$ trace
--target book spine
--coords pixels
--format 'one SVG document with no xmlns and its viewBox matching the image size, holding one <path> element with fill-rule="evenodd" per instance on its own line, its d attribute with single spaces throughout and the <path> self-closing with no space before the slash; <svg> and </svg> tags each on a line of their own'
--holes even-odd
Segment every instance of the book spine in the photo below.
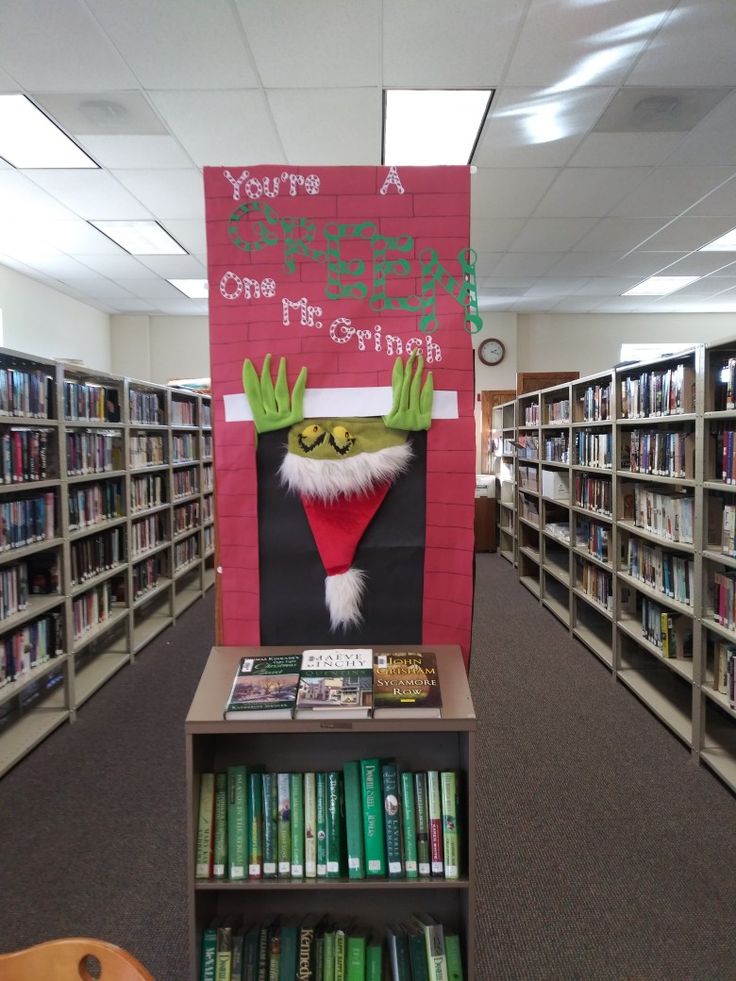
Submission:
<svg viewBox="0 0 736 981">
<path fill-rule="evenodd" d="M 417 879 L 418 873 L 414 782 L 413 774 L 409 772 L 402 772 L 400 776 L 401 792 L 401 805 L 402 827 L 404 870 L 407 879 Z"/>
<path fill-rule="evenodd" d="M 430 981 L 429 970 L 427 959 L 424 935 L 421 929 L 409 929 L 408 934 L 409 956 L 411 964 L 411 977 L 412 981 Z"/>
<path fill-rule="evenodd" d="M 263 807 L 262 784 L 262 772 L 260 766 L 249 773 L 248 814 L 248 875 L 249 879 L 261 879 L 263 874 Z"/>
<path fill-rule="evenodd" d="M 345 762 L 343 769 L 345 802 L 345 820 L 347 845 L 348 877 L 352 879 L 365 879 L 365 855 L 363 821 L 362 800 L 360 777 L 360 767 L 357 761 Z"/>
<path fill-rule="evenodd" d="M 291 772 L 290 777 L 291 826 L 291 878 L 300 879 L 304 877 L 305 832 L 304 809 L 303 774 L 299 772 Z"/>
<path fill-rule="evenodd" d="M 213 878 L 224 878 L 226 874 L 227 858 L 227 772 L 218 772 L 215 777 L 215 819 L 213 853 Z"/>
<path fill-rule="evenodd" d="M 215 773 L 202 773 L 200 779 L 200 791 L 196 859 L 196 878 L 209 878 L 212 870 L 214 817 L 215 783 Z"/>
<path fill-rule="evenodd" d="M 347 981 L 365 981 L 366 956 L 366 941 L 364 936 L 353 935 L 349 935 L 347 939 L 347 949 L 346 954 L 347 966 L 346 971 L 347 977 Z"/>
<path fill-rule="evenodd" d="M 361 777 L 363 801 L 364 833 L 366 872 L 368 877 L 381 877 L 386 875 L 386 861 L 384 841 L 383 803 L 380 782 L 380 765 L 378 759 L 363 759 L 361 763 Z"/>
<path fill-rule="evenodd" d="M 243 981 L 244 963 L 244 934 L 241 930 L 232 935 L 232 961 L 230 981 Z"/>
<path fill-rule="evenodd" d="M 326 874 L 328 878 L 336 878 L 342 874 L 343 829 L 343 810 L 341 796 L 341 771 L 328 771 L 326 778 Z"/>
<path fill-rule="evenodd" d="M 327 805 L 326 773 L 319 770 L 316 774 L 316 855 L 317 878 L 324 878 L 327 874 L 327 862 L 326 839 L 327 827 L 326 823 Z"/>
<path fill-rule="evenodd" d="M 431 872 L 430 856 L 427 776 L 425 772 L 416 772 L 414 776 L 414 781 L 416 812 L 416 833 L 418 873 L 420 877 L 430 876 Z"/>
<path fill-rule="evenodd" d="M 231 981 L 232 955 L 232 927 L 222 926 L 217 929 L 216 940 L 216 954 L 215 981 Z"/>
<path fill-rule="evenodd" d="M 346 981 L 346 932 L 342 929 L 337 929 L 335 933 L 335 960 L 334 981 Z"/>
<path fill-rule="evenodd" d="M 449 981 L 444 941 L 444 933 L 442 925 L 437 923 L 427 923 L 423 927 L 430 981 Z"/>
<path fill-rule="evenodd" d="M 316 805 L 316 772 L 305 772 L 304 777 L 304 873 L 306 878 L 315 878 L 317 874 Z"/>
<path fill-rule="evenodd" d="M 430 769 L 427 773 L 427 798 L 429 822 L 431 875 L 436 876 L 444 876 L 444 863 L 442 843 L 442 823 L 441 794 L 439 772 Z"/>
<path fill-rule="evenodd" d="M 318 981 L 335 981 L 335 932 L 334 928 L 327 928 L 323 935 L 324 944 L 323 953 L 323 965 L 322 976 Z M 379 976 L 378 981 L 383 981 Z"/>
<path fill-rule="evenodd" d="M 449 981 L 464 981 L 460 941 L 459 935 L 455 933 L 446 933 L 444 938 L 445 942 L 445 950 L 448 974 Z"/>
<path fill-rule="evenodd" d="M 277 777 L 278 799 L 277 830 L 277 850 L 278 876 L 289 878 L 291 870 L 291 811 L 290 788 L 290 773 L 278 773 Z"/>
<path fill-rule="evenodd" d="M 277 860 L 278 797 L 277 775 L 273 773 L 263 773 L 262 778 L 263 812 L 263 878 L 276 878 L 278 869 Z"/>
<path fill-rule="evenodd" d="M 386 852 L 386 864 L 389 878 L 403 878 L 404 872 L 402 858 L 401 825 L 400 812 L 398 770 L 395 761 L 386 760 L 381 763 L 381 778 L 383 806 Z"/>
<path fill-rule="evenodd" d="M 215 975 L 217 952 L 217 929 L 214 927 L 210 927 L 203 930 L 200 972 L 200 981 L 215 981 Z"/>
<path fill-rule="evenodd" d="M 440 775 L 444 874 L 446 879 L 459 879 L 458 806 L 458 789 L 459 775 L 454 771 L 442 771 Z"/>
<path fill-rule="evenodd" d="M 383 948 L 381 942 L 371 940 L 368 944 L 366 950 L 366 966 L 365 977 L 366 981 L 382 981 L 383 975 Z"/>
</svg>

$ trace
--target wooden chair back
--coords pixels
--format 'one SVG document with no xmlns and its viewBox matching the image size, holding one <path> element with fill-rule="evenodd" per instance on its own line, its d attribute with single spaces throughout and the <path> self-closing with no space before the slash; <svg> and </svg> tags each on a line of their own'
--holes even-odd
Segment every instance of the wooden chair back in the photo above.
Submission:
<svg viewBox="0 0 736 981">
<path fill-rule="evenodd" d="M 155 981 L 154 977 L 130 954 L 121 948 L 105 941 L 86 938 L 62 938 L 0 956 L 0 981 Z M 97 959 L 99 970 L 94 964 L 91 958 Z"/>
</svg>

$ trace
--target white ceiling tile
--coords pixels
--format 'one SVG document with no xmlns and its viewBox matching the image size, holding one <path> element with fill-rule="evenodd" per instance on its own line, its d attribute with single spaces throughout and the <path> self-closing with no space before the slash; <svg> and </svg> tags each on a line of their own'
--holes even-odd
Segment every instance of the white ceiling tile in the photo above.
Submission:
<svg viewBox="0 0 736 981">
<path fill-rule="evenodd" d="M 593 277 L 583 284 L 578 292 L 582 295 L 604 297 L 617 296 L 622 294 L 627 290 L 635 286 L 642 280 L 638 277 L 624 276 L 609 276 L 602 277 Z"/>
<path fill-rule="evenodd" d="M 576 294 L 584 287 L 588 280 L 584 278 L 567 278 L 563 279 L 549 276 L 543 276 L 536 281 L 529 289 L 525 295 L 528 297 L 549 297 L 564 296 Z"/>
<path fill-rule="evenodd" d="M 521 277 L 534 277 L 542 275 L 549 270 L 556 260 L 556 254 L 547 252 L 542 253 L 508 252 L 499 262 L 494 272 L 494 279 L 501 277 L 510 277 L 514 279 Z"/>
<path fill-rule="evenodd" d="M 155 278 L 155 274 L 140 262 L 134 256 L 126 254 L 121 249 L 116 255 L 79 255 L 79 261 L 86 266 L 85 275 L 89 276 L 91 270 L 101 275 L 119 282 L 124 278 Z"/>
<path fill-rule="evenodd" d="M 119 256 L 124 254 L 123 249 L 87 222 L 78 219 L 67 221 L 52 221 L 44 223 L 44 236 L 48 243 L 69 254 L 80 256 L 84 255 L 91 256 L 108 255 Z"/>
<path fill-rule="evenodd" d="M 640 184 L 649 172 L 646 168 L 567 168 L 561 173 L 536 209 L 535 217 L 587 217 L 596 218 L 605 216 L 624 195 Z"/>
<path fill-rule="evenodd" d="M 653 252 L 637 251 L 621 257 L 609 270 L 612 275 L 635 276 L 640 280 L 649 276 L 669 271 L 669 267 L 683 257 L 684 253 L 680 252 Z"/>
<path fill-rule="evenodd" d="M 732 176 L 733 172 L 731 168 L 721 167 L 686 167 L 664 166 L 656 169 L 614 208 L 612 214 L 616 216 L 647 217 L 675 217 L 686 211 L 702 198 Z"/>
<path fill-rule="evenodd" d="M 167 230 L 179 244 L 191 254 L 198 258 L 202 256 L 206 258 L 207 247 L 206 240 L 206 230 L 204 221 L 168 219 L 166 223 Z"/>
<path fill-rule="evenodd" d="M 79 261 L 63 254 L 56 257 L 45 257 L 37 254 L 34 258 L 29 257 L 29 263 L 46 275 L 53 278 L 66 281 L 90 278 L 90 269 L 86 267 Z"/>
<path fill-rule="evenodd" d="M 685 142 L 686 134 L 678 133 L 622 133 L 594 132 L 586 136 L 568 162 L 571 167 L 646 167 L 659 165 Z"/>
<path fill-rule="evenodd" d="M 87 278 L 76 278 L 68 281 L 73 288 L 98 299 L 105 299 L 124 298 L 130 296 L 129 292 L 116 283 L 101 276 L 96 277 L 89 273 Z"/>
<path fill-rule="evenodd" d="M 661 219 L 619 218 L 606 217 L 600 220 L 595 226 L 575 247 L 575 251 L 588 252 L 608 252 L 612 251 L 625 252 L 635 248 L 659 231 L 666 222 Z"/>
<path fill-rule="evenodd" d="M 76 215 L 44 191 L 19 171 L 12 169 L 0 170 L 0 213 L 3 223 L 23 221 L 27 226 L 31 223 L 50 223 L 75 219 Z"/>
<path fill-rule="evenodd" d="M 681 143 L 668 159 L 666 163 L 674 165 L 736 165 L 736 92 L 718 105 Z"/>
<path fill-rule="evenodd" d="M 471 197 L 473 214 L 480 218 L 497 217 L 529 217 L 559 172 L 556 168 L 515 168 L 511 169 L 497 168 L 479 168 L 471 179 Z"/>
<path fill-rule="evenodd" d="M 522 231 L 515 239 L 512 244 L 512 252 L 535 252 L 547 250 L 551 252 L 565 252 L 573 248 L 590 230 L 595 224 L 595 219 L 589 218 L 534 218 L 527 221 Z"/>
<path fill-rule="evenodd" d="M 140 256 L 140 261 L 151 270 L 164 279 L 181 278 L 206 278 L 206 269 L 194 256 Z"/>
<path fill-rule="evenodd" d="M 713 278 L 736 276 L 736 253 L 725 253 L 703 252 L 696 251 L 679 259 L 668 267 L 668 275 L 696 275 L 703 276 L 707 275 Z"/>
<path fill-rule="evenodd" d="M 697 86 L 734 84 L 734 51 L 736 47 L 736 8 L 731 0 L 692 0 L 677 4 L 664 25 L 637 63 L 627 80 L 628 85 L 688 85 Z"/>
<path fill-rule="evenodd" d="M 736 223 L 736 218 L 717 218 L 691 217 L 692 211 L 687 216 L 676 219 L 643 243 L 641 249 L 647 251 L 670 252 L 687 252 L 695 250 L 719 237 L 729 231 Z"/>
<path fill-rule="evenodd" d="M 503 254 L 502 252 L 485 252 L 481 253 L 477 253 L 476 266 L 476 278 L 479 283 L 483 280 L 493 275 L 495 269 Z"/>
<path fill-rule="evenodd" d="M 380 86 L 381 82 L 381 3 L 377 0 L 363 0 L 358 4 L 335 4 L 333 0 L 312 0 L 307 4 L 296 4 L 289 0 L 270 0 L 266 16 L 246 0 L 235 0 L 262 83 L 267 88 Z"/>
<path fill-rule="evenodd" d="M 176 169 L 193 167 L 193 161 L 173 137 L 165 135 L 136 136 L 132 135 L 97 135 L 80 138 L 79 143 L 102 167 L 110 169 Z"/>
<path fill-rule="evenodd" d="M 116 280 L 121 286 L 137 297 L 151 300 L 165 298 L 176 299 L 182 295 L 172 284 L 157 276 L 150 278 L 130 278 L 122 277 Z"/>
<path fill-rule="evenodd" d="M 0 63 L 25 89 L 41 91 L 93 91 L 99 89 L 132 89 L 137 87 L 138 81 L 115 47 L 105 35 L 85 3 L 80 0 L 56 0 L 52 3 L 30 0 L 22 3 L 7 2 L 0 4 Z M 146 33 L 140 21 L 132 26 L 139 38 Z"/>
<path fill-rule="evenodd" d="M 731 180 L 705 197 L 688 212 L 688 216 L 727 216 L 731 221 L 731 228 L 736 222 L 736 179 L 732 178 Z"/>
<path fill-rule="evenodd" d="M 478 253 L 487 252 L 503 252 L 507 251 L 511 243 L 521 230 L 525 223 L 524 219 L 501 219 L 475 219 L 471 221 L 471 230 L 470 237 L 471 245 Z"/>
<path fill-rule="evenodd" d="M 272 90 L 267 94 L 276 126 L 289 163 L 296 165 L 325 164 L 347 165 L 352 164 L 381 164 L 381 128 L 382 96 L 380 88 L 346 89 L 333 89 Z"/>
<path fill-rule="evenodd" d="M 596 298 L 580 295 L 566 297 L 552 306 L 552 310 L 556 313 L 590 313 L 595 309 L 596 303 Z"/>
<path fill-rule="evenodd" d="M 135 73 L 141 86 L 151 89 L 218 89 L 256 86 L 258 81 L 237 16 L 228 0 L 158 0 L 154 3 L 144 0 L 94 0 L 95 15 Z"/>
<path fill-rule="evenodd" d="M 198 166 L 226 166 L 242 163 L 285 163 L 284 153 L 263 92 L 258 90 L 242 90 L 222 92 L 197 91 L 179 92 L 151 92 L 151 98 L 173 133 Z M 307 126 L 309 121 L 304 120 L 302 125 Z"/>
<path fill-rule="evenodd" d="M 151 302 L 137 298 L 117 298 L 114 303 L 116 313 L 148 313 L 159 312 L 153 308 Z"/>
<path fill-rule="evenodd" d="M 148 219 L 152 216 L 141 203 L 137 200 L 109 173 L 103 170 L 34 170 L 27 172 L 32 181 L 59 201 L 77 216 L 87 219 Z"/>
<path fill-rule="evenodd" d="M 534 88 L 502 88 L 494 97 L 489 115 L 472 161 L 479 167 L 537 167 L 564 166 L 582 139 L 594 124 L 615 92 L 615 88 L 596 88 L 549 96 Z"/>
<path fill-rule="evenodd" d="M 423 0 L 394 0 L 383 4 L 383 83 L 388 86 L 428 88 L 459 87 L 494 87 L 500 83 L 520 26 L 524 5 L 515 0 L 447 0 L 430 8 Z"/>
<path fill-rule="evenodd" d="M 633 63 L 663 20 L 663 13 L 647 12 L 648 16 L 642 16 L 642 0 L 618 0 L 614 3 L 587 3 L 583 11 L 578 3 L 559 4 L 541 0 L 532 0 L 522 33 L 515 49 L 506 80 L 507 84 L 548 86 L 566 90 L 584 85 L 609 85 L 622 83 Z"/>
<path fill-rule="evenodd" d="M 180 299 L 161 299 L 157 301 L 158 310 L 161 314 L 171 316 L 203 316 L 208 314 L 208 304 L 207 300 L 199 300 L 189 299 L 179 294 Z"/>
<path fill-rule="evenodd" d="M 550 271 L 555 275 L 562 276 L 577 277 L 604 276 L 615 262 L 620 258 L 620 253 L 614 252 L 607 253 L 603 252 L 570 252 L 561 256 L 556 255 L 557 261 Z"/>
<path fill-rule="evenodd" d="M 204 219 L 204 196 L 202 173 L 195 169 L 188 170 L 160 170 L 154 171 L 116 170 L 112 172 L 122 185 L 156 217 L 163 222 L 170 218 L 181 219 Z"/>
</svg>

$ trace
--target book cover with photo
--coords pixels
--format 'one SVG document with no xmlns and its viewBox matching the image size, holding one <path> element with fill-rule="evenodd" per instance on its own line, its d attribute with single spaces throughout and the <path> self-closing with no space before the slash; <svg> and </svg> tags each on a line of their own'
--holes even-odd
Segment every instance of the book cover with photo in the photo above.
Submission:
<svg viewBox="0 0 736 981">
<path fill-rule="evenodd" d="M 440 717 L 442 701 L 436 655 L 431 652 L 406 651 L 376 655 L 374 665 L 374 718 L 399 718 L 411 715 L 415 717 Z"/>
<path fill-rule="evenodd" d="M 274 719 L 290 718 L 293 713 L 299 677 L 301 654 L 289 655 L 273 655 L 241 658 L 225 708 L 224 719 L 229 720 L 264 718 Z"/>
<path fill-rule="evenodd" d="M 306 650 L 302 656 L 302 663 L 296 709 L 296 717 L 309 717 L 315 715 L 338 716 L 344 718 L 361 718 L 371 715 L 373 684 L 373 655 L 371 649 Z"/>
</svg>

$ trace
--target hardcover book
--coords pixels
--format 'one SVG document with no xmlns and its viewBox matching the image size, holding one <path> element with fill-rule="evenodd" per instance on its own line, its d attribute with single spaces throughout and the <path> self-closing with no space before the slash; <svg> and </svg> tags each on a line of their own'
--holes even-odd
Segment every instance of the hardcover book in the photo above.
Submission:
<svg viewBox="0 0 736 981">
<path fill-rule="evenodd" d="M 372 706 L 372 681 L 373 655 L 371 649 L 332 649 L 323 651 L 309 650 L 303 652 L 296 708 L 296 717 L 327 716 L 345 718 L 362 718 L 370 715 Z"/>
<path fill-rule="evenodd" d="M 433 652 L 413 652 L 409 651 L 375 655 L 373 671 L 374 718 L 441 717 L 441 692 L 436 657 Z"/>
<path fill-rule="evenodd" d="M 225 720 L 276 719 L 291 718 L 295 704 L 301 656 L 297 655 L 273 655 L 241 658 L 225 708 L 224 715 Z"/>
</svg>

